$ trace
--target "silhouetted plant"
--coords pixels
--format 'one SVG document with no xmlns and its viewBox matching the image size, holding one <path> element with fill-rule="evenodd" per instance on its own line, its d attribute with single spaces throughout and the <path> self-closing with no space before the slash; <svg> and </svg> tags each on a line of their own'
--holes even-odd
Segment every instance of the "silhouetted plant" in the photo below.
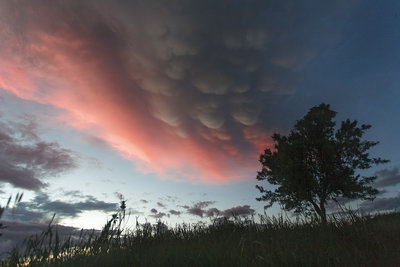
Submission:
<svg viewBox="0 0 400 267">
<path fill-rule="evenodd" d="M 379 143 L 377 142 L 362 140 L 363 133 L 372 126 L 363 124 L 359 128 L 356 121 L 346 120 L 342 122 L 340 128 L 335 131 L 335 123 L 332 119 L 336 116 L 336 112 L 331 110 L 329 105 L 323 103 L 318 106 L 313 107 L 302 119 L 297 121 L 287 137 L 276 133 L 272 137 L 275 142 L 274 150 L 268 149 L 261 155 L 259 160 L 263 168 L 258 172 L 257 179 L 261 181 L 266 179 L 272 186 L 277 186 L 276 190 L 268 190 L 259 185 L 256 186 L 263 195 L 256 200 L 269 201 L 265 207 L 270 207 L 276 202 L 280 203 L 285 210 L 293 210 L 297 213 L 310 212 L 316 213 L 324 224 L 326 224 L 326 210 L 325 206 L 328 200 L 335 200 L 339 197 L 354 199 L 360 198 L 367 200 L 373 200 L 379 191 L 369 185 L 375 180 L 376 176 L 365 177 L 354 173 L 358 169 L 369 169 L 372 165 L 389 162 L 380 158 L 370 158 L 368 150 Z"/>
<path fill-rule="evenodd" d="M 103 238 L 93 232 L 86 237 L 83 230 L 77 240 L 70 236 L 66 239 L 54 238 L 49 243 L 50 232 L 56 238 L 56 227 L 49 226 L 31 245 L 36 246 L 36 253 L 19 255 L 18 251 L 14 251 L 7 260 L 2 262 L 2 266 L 326 266 L 397 266 L 400 261 L 399 245 L 400 241 L 399 213 L 370 216 L 350 211 L 343 210 L 343 213 L 333 215 L 326 226 L 322 226 L 315 217 L 298 217 L 293 220 L 284 215 L 274 216 L 261 215 L 258 222 L 248 218 L 234 217 L 218 220 L 213 224 L 181 224 L 169 229 L 160 221 L 153 225 L 147 222 L 143 224 L 137 223 L 135 231 L 112 232 L 119 224 L 119 216 L 113 216 L 103 229 Z M 43 236 L 47 236 L 43 242 Z"/>
<path fill-rule="evenodd" d="M 21 201 L 23 196 L 23 193 L 17 193 L 17 194 L 14 199 L 13 208 L 14 210 Z M 10 207 L 11 199 L 12 201 L 12 196 L 10 196 L 5 207 L 1 207 L 0 205 L 0 219 L 2 218 L 4 211 Z M 7 228 L 8 227 L 1 222 L 0 223 L 0 230 L 3 229 Z M 0 236 L 2 236 L 2 233 L 0 233 Z"/>
</svg>

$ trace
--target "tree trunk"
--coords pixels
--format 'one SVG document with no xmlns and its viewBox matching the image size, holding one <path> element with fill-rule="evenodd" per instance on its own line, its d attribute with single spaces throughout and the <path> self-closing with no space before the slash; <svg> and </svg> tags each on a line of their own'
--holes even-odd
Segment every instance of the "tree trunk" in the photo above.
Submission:
<svg viewBox="0 0 400 267">
<path fill-rule="evenodd" d="M 309 200 L 310 202 L 313 206 L 315 211 L 318 215 L 320 217 L 321 221 L 322 224 L 325 225 L 327 224 L 326 210 L 325 205 L 325 201 L 320 201 L 319 205 L 318 207 L 317 203 L 312 200 Z"/>
<path fill-rule="evenodd" d="M 326 211 L 324 202 L 320 202 L 320 215 L 319 213 L 321 220 L 321 221 L 324 226 L 328 224 L 327 223 Z"/>
</svg>

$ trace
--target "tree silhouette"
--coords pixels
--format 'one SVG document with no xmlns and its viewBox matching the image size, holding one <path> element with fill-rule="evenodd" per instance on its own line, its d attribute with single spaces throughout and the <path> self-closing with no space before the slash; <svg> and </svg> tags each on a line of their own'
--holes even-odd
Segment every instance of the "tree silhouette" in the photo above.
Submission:
<svg viewBox="0 0 400 267">
<path fill-rule="evenodd" d="M 333 120 L 337 113 L 331 110 L 329 105 L 323 103 L 318 106 L 312 107 L 306 115 L 294 125 L 288 136 L 282 136 L 276 132 L 272 137 L 275 142 L 274 150 L 267 149 L 260 155 L 261 171 L 258 172 L 257 179 L 261 181 L 266 180 L 272 185 L 278 186 L 275 190 L 267 190 L 260 185 L 256 186 L 263 195 L 256 200 L 263 201 L 268 201 L 266 208 L 271 206 L 276 202 L 280 203 L 285 210 L 293 210 L 297 213 L 304 212 L 316 213 L 324 224 L 326 224 L 326 205 L 328 200 L 335 200 L 339 197 L 354 199 L 360 198 L 367 200 L 373 200 L 379 191 L 369 185 L 375 180 L 377 176 L 363 176 L 355 173 L 356 169 L 369 169 L 372 165 L 389 162 L 380 158 L 370 158 L 368 150 L 379 142 L 363 141 L 362 137 L 365 131 L 372 126 L 362 124 L 359 128 L 356 121 L 345 120 L 341 122 L 341 126 L 335 131 L 336 124 Z"/>
</svg>

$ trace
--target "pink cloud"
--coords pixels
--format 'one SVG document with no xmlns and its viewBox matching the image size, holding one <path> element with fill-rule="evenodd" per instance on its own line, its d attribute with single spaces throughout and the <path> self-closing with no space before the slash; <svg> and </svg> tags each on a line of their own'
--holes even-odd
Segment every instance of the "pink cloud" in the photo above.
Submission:
<svg viewBox="0 0 400 267">
<path fill-rule="evenodd" d="M 69 125 L 82 131 L 86 131 L 104 140 L 124 157 L 131 160 L 143 171 L 156 171 L 162 178 L 175 179 L 188 179 L 194 182 L 220 183 L 253 176 L 258 166 L 257 155 L 268 143 L 265 134 L 253 126 L 254 112 L 242 116 L 244 121 L 251 115 L 251 119 L 243 125 L 237 122 L 229 115 L 225 114 L 219 103 L 208 105 L 209 92 L 196 92 L 206 104 L 197 105 L 195 99 L 191 102 L 195 107 L 186 107 L 185 100 L 180 99 L 180 95 L 167 91 L 174 87 L 175 80 L 168 78 L 163 81 L 160 71 L 162 67 L 157 67 L 157 60 L 152 60 L 153 67 L 139 58 L 144 48 L 120 46 L 109 41 L 102 43 L 100 38 L 96 39 L 94 27 L 96 23 L 81 28 L 75 24 L 70 24 L 61 17 L 54 25 L 48 25 L 49 21 L 31 21 L 24 25 L 24 47 L 17 46 L 20 41 L 17 34 L 7 34 L 8 42 L 0 46 L 0 87 L 22 98 L 54 106 L 67 111 L 68 116 L 59 119 L 66 120 Z M 225 125 L 228 119 L 236 125 L 233 129 L 243 133 L 241 139 L 234 139 L 230 128 Z M 124 56 L 130 53 L 137 56 L 137 62 L 126 61 Z M 163 87 L 168 88 L 162 92 L 156 91 Z M 6 35 L 0 32 L 0 39 Z M 110 42 L 115 47 L 109 48 Z M 149 46 L 153 45 L 149 38 Z M 110 31 L 109 38 L 113 36 Z"/>
</svg>

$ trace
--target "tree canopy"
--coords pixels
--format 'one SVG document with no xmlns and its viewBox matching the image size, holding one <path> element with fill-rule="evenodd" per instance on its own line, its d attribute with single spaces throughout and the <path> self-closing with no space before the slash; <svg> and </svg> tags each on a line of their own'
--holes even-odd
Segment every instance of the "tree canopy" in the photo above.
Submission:
<svg viewBox="0 0 400 267">
<path fill-rule="evenodd" d="M 269 190 L 260 185 L 256 186 L 263 195 L 256 200 L 268 202 L 266 208 L 271 206 L 276 202 L 280 203 L 285 210 L 293 210 L 298 213 L 303 212 L 312 212 L 317 214 L 324 223 L 326 223 L 326 207 L 327 201 L 343 197 L 351 199 L 358 199 L 373 200 L 379 191 L 370 185 L 375 180 L 377 176 L 364 176 L 356 174 L 356 170 L 369 169 L 372 165 L 388 162 L 384 159 L 370 157 L 368 150 L 379 142 L 362 140 L 363 133 L 372 126 L 363 124 L 359 126 L 356 120 L 352 121 L 348 119 L 341 122 L 339 129 L 333 120 L 338 112 L 330 110 L 330 105 L 322 103 L 318 106 L 312 107 L 302 119 L 297 121 L 287 137 L 276 133 L 271 137 L 275 143 L 273 150 L 267 148 L 260 156 L 260 161 L 262 168 L 257 175 L 258 181 L 266 180 L 277 189 Z"/>
</svg>

